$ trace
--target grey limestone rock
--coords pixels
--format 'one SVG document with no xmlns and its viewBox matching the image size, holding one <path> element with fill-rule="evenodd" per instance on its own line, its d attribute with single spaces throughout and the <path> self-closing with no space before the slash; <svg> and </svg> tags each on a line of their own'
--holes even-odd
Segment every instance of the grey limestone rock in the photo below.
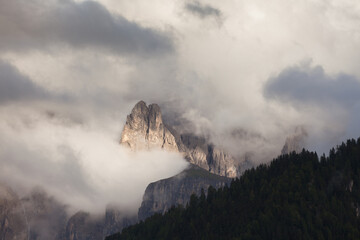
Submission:
<svg viewBox="0 0 360 240">
<path fill-rule="evenodd" d="M 69 219 L 66 228 L 66 240 L 96 240 L 103 239 L 103 219 L 98 219 L 94 218 L 88 213 L 80 211 L 81 212 L 78 212 Z"/>
<path fill-rule="evenodd" d="M 241 167 L 243 166 L 240 161 L 239 161 L 222 149 L 208 142 L 205 138 L 193 135 L 194 134 L 180 134 L 170 126 L 166 125 L 163 121 L 160 107 L 156 104 L 150 104 L 148 107 L 144 101 L 139 101 L 132 110 L 131 114 L 127 116 L 127 120 L 122 133 L 120 143 L 135 151 L 137 150 L 162 149 L 175 152 L 180 152 L 189 162 L 198 166 L 212 173 L 219 175 L 233 178 L 239 176 L 242 171 Z"/>
<path fill-rule="evenodd" d="M 174 137 L 171 132 L 167 129 L 163 123 L 160 107 L 156 104 L 152 104 L 148 106 L 143 101 L 139 101 L 132 110 L 131 114 L 127 116 L 127 120 L 122 133 L 120 143 L 129 146 L 133 151 L 140 150 L 147 150 L 156 148 L 163 149 L 170 151 L 179 151 Z"/>
<path fill-rule="evenodd" d="M 11 240 L 15 239 L 22 240 L 45 240 L 50 239 L 59 240 L 63 240 L 66 222 L 66 216 L 65 207 L 49 196 L 44 192 L 38 189 L 34 190 L 27 196 L 21 199 L 8 187 L 1 184 L 0 189 L 0 239 L 5 240 Z"/>
<path fill-rule="evenodd" d="M 185 206 L 188 202 L 192 194 L 200 195 L 202 188 L 206 194 L 208 187 L 212 185 L 215 189 L 231 183 L 231 179 L 213 174 L 195 165 L 191 164 L 191 166 L 176 176 L 149 184 L 145 191 L 142 203 L 138 214 L 139 220 L 143 220 L 156 213 L 164 213 L 172 207 L 172 206 L 181 205 Z"/>
</svg>

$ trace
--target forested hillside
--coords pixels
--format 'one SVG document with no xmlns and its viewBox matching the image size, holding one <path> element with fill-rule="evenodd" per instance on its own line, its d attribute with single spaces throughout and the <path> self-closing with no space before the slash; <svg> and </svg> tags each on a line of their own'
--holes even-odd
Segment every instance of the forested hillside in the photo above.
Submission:
<svg viewBox="0 0 360 240">
<path fill-rule="evenodd" d="M 238 179 L 233 180 L 230 186 L 226 186 L 217 190 L 210 186 L 207 197 L 204 193 L 199 197 L 192 196 L 188 205 L 184 207 L 173 207 L 164 215 L 157 214 L 136 225 L 124 229 L 122 234 L 116 234 L 105 239 L 108 240 L 139 239 L 360 239 L 360 220 L 359 216 L 360 198 L 360 138 L 356 140 L 349 140 L 335 149 L 331 149 L 328 157 L 322 156 L 319 159 L 316 153 L 310 152 L 304 150 L 298 154 L 294 153 L 280 156 L 268 165 L 261 165 L 256 168 L 247 171 Z"/>
</svg>

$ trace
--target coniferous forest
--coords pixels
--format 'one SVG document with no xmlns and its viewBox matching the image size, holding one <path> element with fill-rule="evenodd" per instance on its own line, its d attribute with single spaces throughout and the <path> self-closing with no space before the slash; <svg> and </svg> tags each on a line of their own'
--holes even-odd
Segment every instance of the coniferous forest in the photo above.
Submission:
<svg viewBox="0 0 360 240">
<path fill-rule="evenodd" d="M 335 149 L 331 149 L 329 155 L 319 157 L 316 153 L 303 150 L 300 154 L 294 153 L 280 156 L 267 165 L 261 165 L 254 169 L 248 170 L 238 179 L 233 180 L 230 185 L 216 190 L 210 186 L 207 196 L 203 193 L 198 197 L 193 194 L 188 205 L 174 207 L 163 215 L 157 214 L 137 224 L 124 229 L 121 234 L 116 234 L 105 238 L 109 240 L 138 239 L 254 239 L 360 239 L 360 137 L 357 141 L 353 139 L 343 143 Z"/>
</svg>

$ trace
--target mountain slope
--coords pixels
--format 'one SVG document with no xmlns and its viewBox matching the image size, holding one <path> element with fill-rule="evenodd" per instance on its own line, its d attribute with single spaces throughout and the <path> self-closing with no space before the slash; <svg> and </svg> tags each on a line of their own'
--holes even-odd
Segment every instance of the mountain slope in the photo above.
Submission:
<svg viewBox="0 0 360 240">
<path fill-rule="evenodd" d="M 107 240 L 139 239 L 360 239 L 360 138 L 356 140 L 349 140 L 341 145 L 336 150 L 332 148 L 328 157 L 323 156 L 319 159 L 316 153 L 305 151 L 283 155 L 272 161 L 270 165 L 261 165 L 255 169 L 247 170 L 241 178 L 233 181 L 229 187 L 224 187 L 216 190 L 210 186 L 207 197 L 203 193 L 201 197 L 192 196 L 188 205 L 185 209 L 180 207 L 170 209 L 165 215 L 155 215 L 138 224 L 123 230 L 122 234 L 118 234 L 108 237 Z"/>
</svg>

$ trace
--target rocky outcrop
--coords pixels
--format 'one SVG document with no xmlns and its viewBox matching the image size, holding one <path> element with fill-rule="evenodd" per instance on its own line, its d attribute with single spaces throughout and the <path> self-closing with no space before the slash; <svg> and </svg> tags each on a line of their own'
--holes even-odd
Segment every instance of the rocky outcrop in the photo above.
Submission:
<svg viewBox="0 0 360 240">
<path fill-rule="evenodd" d="M 239 176 L 243 169 L 240 168 L 244 165 L 224 150 L 208 142 L 205 138 L 193 135 L 194 134 L 185 134 L 181 135 L 174 130 L 171 126 L 166 125 L 163 121 L 160 108 L 157 104 L 151 104 L 147 107 L 146 103 L 142 101 L 139 101 L 132 110 L 131 114 L 127 116 L 127 120 L 122 133 L 120 143 L 135 151 L 138 150 L 151 149 L 158 148 L 182 153 L 185 158 L 191 163 L 196 165 L 212 173 L 219 175 L 233 178 Z"/>
<path fill-rule="evenodd" d="M 185 146 L 185 157 L 189 162 L 194 164 L 212 173 L 222 176 L 233 178 L 239 175 L 241 165 L 237 162 L 235 158 L 228 153 L 222 149 L 208 143 L 204 138 L 196 136 L 190 134 L 186 134 L 181 136 L 182 142 Z"/>
<path fill-rule="evenodd" d="M 139 220 L 143 220 L 148 217 L 156 213 L 164 213 L 173 206 L 180 204 L 184 206 L 187 204 L 192 194 L 200 195 L 202 188 L 206 193 L 209 186 L 217 188 L 224 186 L 226 184 L 230 184 L 231 180 L 230 178 L 223 177 L 210 173 L 195 165 L 191 164 L 189 168 L 185 170 L 181 173 L 173 177 L 155 182 L 150 184 L 146 189 L 140 209 L 138 214 Z"/>
<path fill-rule="evenodd" d="M 133 150 L 146 150 L 150 149 L 159 148 L 164 149 L 170 151 L 179 151 L 178 147 L 176 143 L 175 138 L 163 123 L 160 107 L 156 104 L 152 104 L 148 106 L 143 101 L 139 101 L 132 110 L 131 114 L 127 116 L 127 120 L 122 133 L 120 143 L 124 145 L 128 146 Z"/>
<path fill-rule="evenodd" d="M 296 127 L 295 131 L 293 135 L 288 137 L 287 138 L 281 152 L 282 155 L 292 153 L 290 152 L 294 152 L 298 153 L 302 151 L 302 150 L 305 146 L 305 140 L 308 135 L 306 131 L 303 127 Z"/>
</svg>

